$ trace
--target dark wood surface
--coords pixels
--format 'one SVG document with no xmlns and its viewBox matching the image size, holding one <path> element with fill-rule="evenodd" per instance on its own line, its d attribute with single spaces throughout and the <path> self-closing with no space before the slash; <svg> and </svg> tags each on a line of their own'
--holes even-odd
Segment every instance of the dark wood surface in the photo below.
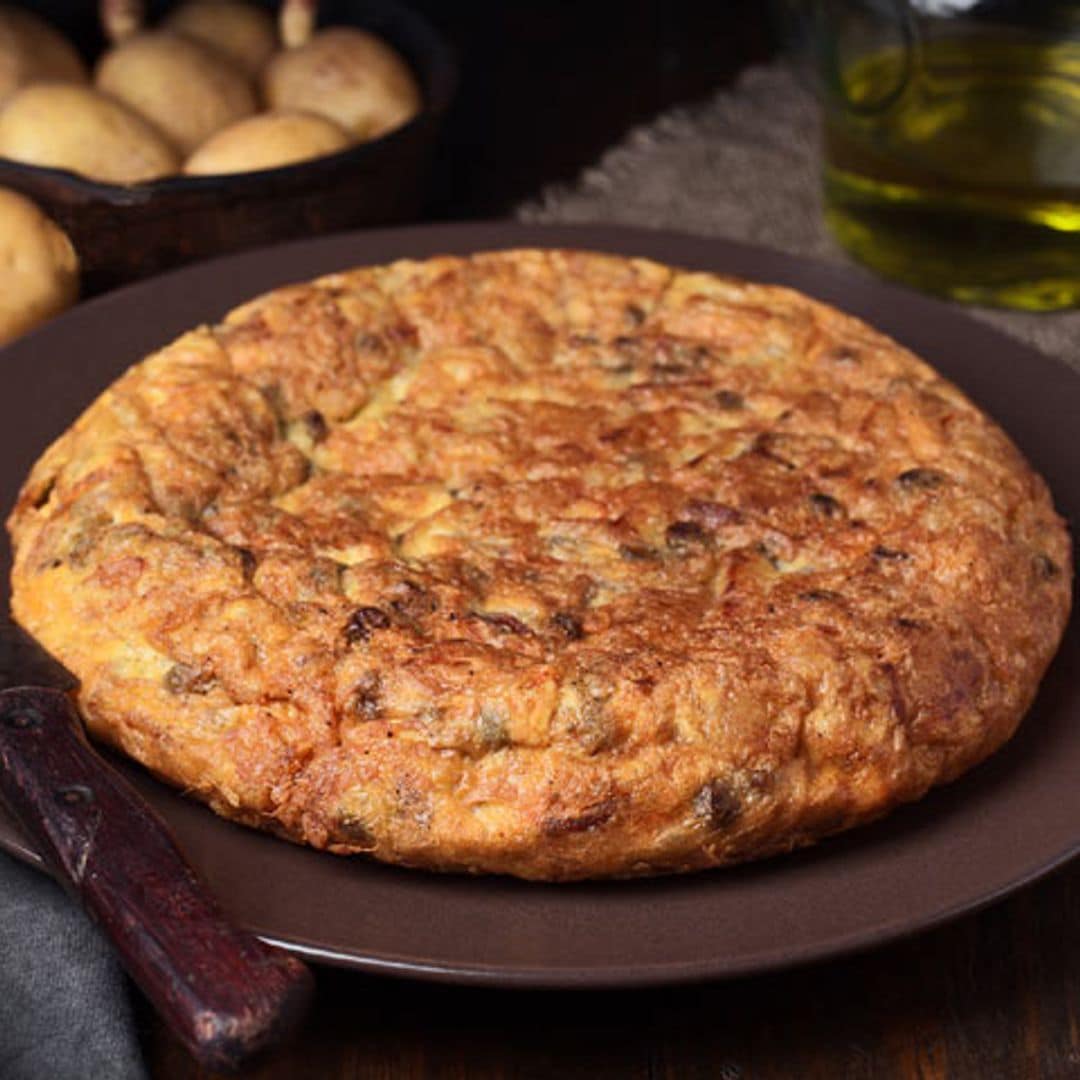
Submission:
<svg viewBox="0 0 1080 1080">
<path fill-rule="evenodd" d="M 266 1080 L 293 1078 L 532 1078 L 571 1077 L 857 1080 L 1080 1079 L 1080 864 L 1075 864 L 1003 902 L 951 925 L 879 950 L 802 969 L 728 983 L 650 991 L 557 993 L 478 990 L 374 979 L 324 968 L 318 971 L 314 1010 L 293 1044 L 241 1076 Z M 460 49 L 465 84 L 450 121 L 428 207 L 429 219 L 500 215 L 548 182 L 571 179 L 630 126 L 676 101 L 691 100 L 730 80 L 742 66 L 767 55 L 772 47 L 761 0 L 580 2 L 503 4 L 481 0 L 448 5 L 429 0 L 418 3 Z M 207 1078 L 143 1002 L 138 1014 L 147 1061 L 154 1076 L 178 1080 Z"/>
<path fill-rule="evenodd" d="M 329 969 L 318 970 L 314 1011 L 295 1043 L 241 1076 L 255 1080 L 292 1080 L 298 1076 L 354 1080 L 617 1078 L 629 1080 L 926 1080 L 1069 1080 L 1080 1073 L 1080 864 L 1075 864 L 1004 902 L 951 925 L 876 951 L 788 972 L 726 983 L 648 991 L 557 993 L 478 990 L 372 979 Z M 154 1076 L 190 1080 L 207 1078 L 157 1023 L 144 1016 L 145 1048 Z"/>
<path fill-rule="evenodd" d="M 519 201 L 536 193 L 547 182 L 572 180 L 635 123 L 643 122 L 673 103 L 698 99 L 733 78 L 740 68 L 770 54 L 773 39 L 764 0 L 532 0 L 507 4 L 493 0 L 408 0 L 437 26 L 458 52 L 461 74 L 460 91 L 447 121 L 428 206 L 429 218 L 448 219 L 503 216 Z"/>
</svg>

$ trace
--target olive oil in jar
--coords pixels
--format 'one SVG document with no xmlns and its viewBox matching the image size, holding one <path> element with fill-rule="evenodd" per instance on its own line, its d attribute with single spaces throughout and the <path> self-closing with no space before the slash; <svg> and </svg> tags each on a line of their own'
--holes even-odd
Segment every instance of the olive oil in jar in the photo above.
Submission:
<svg viewBox="0 0 1080 1080">
<path fill-rule="evenodd" d="M 1015 41 L 970 34 L 919 43 L 915 58 L 893 48 L 864 56 L 840 72 L 843 106 L 826 109 L 826 218 L 841 244 L 863 262 L 884 275 L 959 300 L 1034 310 L 1050 310 L 1080 305 L 1080 41 L 1026 42 L 1020 30 Z"/>
</svg>

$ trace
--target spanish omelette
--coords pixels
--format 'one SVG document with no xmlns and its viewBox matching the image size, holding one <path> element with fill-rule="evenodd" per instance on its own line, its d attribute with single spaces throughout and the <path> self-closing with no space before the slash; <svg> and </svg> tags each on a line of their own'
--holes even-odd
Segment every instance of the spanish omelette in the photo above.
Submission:
<svg viewBox="0 0 1080 1080">
<path fill-rule="evenodd" d="M 81 679 L 78 699 L 91 730 L 226 816 L 320 847 L 414 865 L 556 879 L 682 871 L 785 851 L 876 816 L 971 767 L 1009 738 L 1028 706 L 1063 631 L 1070 602 L 1071 544 L 1045 487 L 1001 430 L 925 364 L 863 323 L 787 289 L 674 270 L 648 261 L 575 252 L 518 251 L 366 268 L 275 291 L 172 343 L 118 380 L 36 464 L 12 514 L 14 614 Z"/>
</svg>

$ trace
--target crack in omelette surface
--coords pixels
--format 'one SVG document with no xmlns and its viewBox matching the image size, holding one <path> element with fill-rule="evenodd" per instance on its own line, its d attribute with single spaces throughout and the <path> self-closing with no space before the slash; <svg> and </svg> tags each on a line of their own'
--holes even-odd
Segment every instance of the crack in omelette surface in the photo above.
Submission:
<svg viewBox="0 0 1080 1080">
<path fill-rule="evenodd" d="M 564 878 L 691 869 L 782 851 L 875 816 L 973 765 L 1011 735 L 1056 647 L 1068 615 L 1071 548 L 1044 486 L 1000 430 L 928 366 L 863 324 L 791 291 L 624 258 L 569 252 L 521 251 L 366 268 L 275 291 L 172 343 L 114 384 L 38 462 L 12 516 L 15 615 L 81 679 L 80 702 L 92 730 L 227 815 L 314 845 L 417 865 Z"/>
</svg>

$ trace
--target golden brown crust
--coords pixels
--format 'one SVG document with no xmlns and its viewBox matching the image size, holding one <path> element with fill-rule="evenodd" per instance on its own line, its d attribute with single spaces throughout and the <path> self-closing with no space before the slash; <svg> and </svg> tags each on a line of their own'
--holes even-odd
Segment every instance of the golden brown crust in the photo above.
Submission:
<svg viewBox="0 0 1080 1080">
<path fill-rule="evenodd" d="M 976 764 L 1013 734 L 1057 645 L 1069 612 L 1072 552 L 1045 486 L 999 429 L 928 366 L 860 322 L 788 290 L 670 269 L 639 260 L 570 252 L 517 251 L 362 269 L 271 293 L 171 345 L 121 377 L 36 464 L 12 516 L 15 616 L 83 680 L 79 699 L 92 730 L 226 815 L 320 847 L 415 865 L 558 879 L 692 869 L 783 851 L 876 816 Z"/>
</svg>

